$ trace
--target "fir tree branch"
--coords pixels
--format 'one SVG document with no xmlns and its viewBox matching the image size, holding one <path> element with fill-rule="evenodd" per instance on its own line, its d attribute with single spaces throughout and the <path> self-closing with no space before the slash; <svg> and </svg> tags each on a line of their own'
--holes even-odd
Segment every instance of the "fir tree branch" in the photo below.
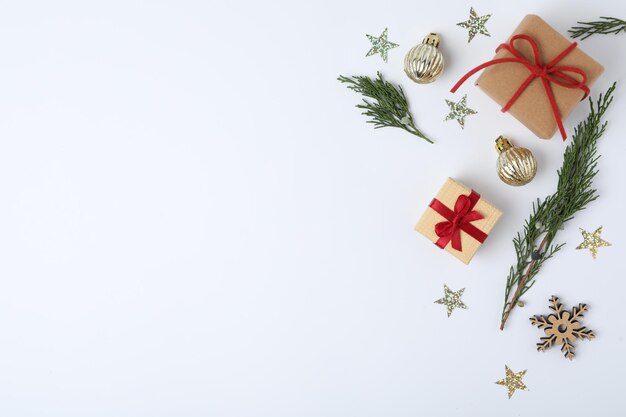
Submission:
<svg viewBox="0 0 626 417">
<path fill-rule="evenodd" d="M 383 79 L 382 74 L 378 71 L 376 80 L 366 76 L 357 76 L 351 77 L 339 76 L 337 80 L 348 85 L 348 88 L 362 95 L 376 101 L 368 101 L 363 98 L 363 104 L 356 105 L 356 107 L 365 110 L 362 114 L 371 118 L 366 122 L 374 124 L 374 128 L 392 127 L 400 128 L 431 143 L 434 142 L 427 137 L 415 126 L 405 94 L 400 86 L 395 86 L 391 83 Z"/>
<path fill-rule="evenodd" d="M 600 17 L 601 20 L 586 22 L 576 22 L 582 26 L 574 26 L 568 31 L 573 39 L 580 38 L 583 40 L 595 34 L 617 34 L 621 32 L 626 32 L 626 21 L 611 17 Z"/>
<path fill-rule="evenodd" d="M 517 263 L 510 268 L 505 290 L 505 298 L 500 329 L 503 330 L 509 316 L 521 297 L 531 288 L 542 265 L 563 247 L 564 243 L 553 244 L 558 231 L 562 229 L 565 223 L 572 219 L 577 212 L 584 209 L 588 204 L 598 198 L 597 192 L 592 186 L 593 180 L 598 172 L 597 162 L 600 157 L 597 153 L 597 141 L 604 133 L 607 122 L 602 123 L 603 117 L 612 102 L 616 83 L 614 83 L 603 96 L 602 93 L 596 103 L 589 99 L 590 111 L 586 119 L 577 125 L 572 138 L 572 142 L 565 151 L 563 164 L 558 173 L 558 183 L 556 192 L 543 200 L 533 203 L 532 213 L 526 221 L 522 231 L 513 240 Z"/>
</svg>

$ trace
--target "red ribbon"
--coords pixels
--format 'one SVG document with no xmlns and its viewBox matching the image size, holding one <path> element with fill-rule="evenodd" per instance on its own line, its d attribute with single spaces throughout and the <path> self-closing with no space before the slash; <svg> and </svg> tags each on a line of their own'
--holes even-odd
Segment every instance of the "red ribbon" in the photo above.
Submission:
<svg viewBox="0 0 626 417">
<path fill-rule="evenodd" d="M 524 81 L 502 109 L 502 112 L 507 112 L 534 78 L 540 78 L 551 106 L 556 121 L 563 140 L 567 139 L 566 134 L 556 102 L 549 83 L 553 83 L 569 89 L 581 89 L 585 94 L 583 99 L 587 97 L 590 91 L 586 85 L 587 75 L 583 70 L 572 66 L 557 66 L 556 64 L 578 46 L 575 41 L 571 44 L 551 61 L 547 65 L 542 65 L 538 45 L 529 35 L 519 34 L 512 37 L 508 44 L 504 43 L 499 45 L 495 52 L 505 49 L 514 56 L 509 58 L 500 58 L 485 62 L 471 70 L 457 82 L 451 90 L 452 94 L 470 77 L 480 70 L 493 65 L 504 63 L 519 63 L 527 67 L 530 73 Z M 523 40 L 529 43 L 532 48 L 534 56 L 534 62 L 522 55 L 514 46 L 515 40 Z M 581 78 L 580 82 L 566 73 L 578 74 Z"/>
<path fill-rule="evenodd" d="M 484 219 L 483 215 L 473 209 L 480 198 L 479 194 L 472 190 L 468 196 L 460 194 L 455 203 L 454 211 L 449 208 L 435 198 L 430 204 L 431 208 L 448 220 L 435 224 L 435 232 L 439 238 L 435 244 L 443 249 L 451 240 L 454 249 L 462 252 L 461 237 L 461 230 L 465 232 L 482 244 L 488 235 L 470 223 L 477 220 Z"/>
</svg>

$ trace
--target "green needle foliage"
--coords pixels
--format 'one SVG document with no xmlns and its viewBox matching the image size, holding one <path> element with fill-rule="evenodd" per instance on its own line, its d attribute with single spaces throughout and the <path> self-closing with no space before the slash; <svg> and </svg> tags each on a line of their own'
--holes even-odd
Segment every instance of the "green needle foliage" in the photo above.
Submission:
<svg viewBox="0 0 626 417">
<path fill-rule="evenodd" d="M 580 38 L 583 40 L 595 34 L 617 34 L 621 32 L 626 32 L 626 21 L 611 17 L 600 17 L 601 20 L 588 22 L 576 22 L 582 26 L 574 26 L 568 31 L 573 39 Z"/>
<path fill-rule="evenodd" d="M 605 94 L 600 96 L 596 103 L 589 99 L 590 111 L 586 119 L 577 126 L 573 134 L 572 143 L 565 149 L 563 165 L 558 172 L 559 179 L 556 192 L 543 200 L 533 203 L 532 213 L 526 221 L 522 232 L 518 233 L 513 242 L 518 262 L 511 267 L 506 283 L 505 298 L 500 329 L 503 329 L 511 311 L 518 303 L 521 297 L 533 286 L 537 274 L 545 262 L 563 247 L 564 243 L 553 243 L 558 232 L 562 229 L 565 223 L 572 219 L 577 212 L 584 209 L 587 204 L 597 199 L 598 195 L 591 183 L 598 172 L 597 140 L 604 134 L 607 122 L 602 122 L 604 114 L 611 104 L 616 84 L 614 83 Z"/>
<path fill-rule="evenodd" d="M 351 77 L 339 76 L 337 80 L 348 85 L 348 88 L 362 95 L 376 101 L 368 101 L 363 98 L 363 103 L 355 106 L 366 111 L 362 113 L 371 119 L 366 122 L 374 124 L 375 128 L 390 127 L 394 127 L 403 129 L 431 143 L 434 142 L 427 137 L 415 126 L 405 94 L 400 86 L 395 86 L 391 83 L 383 79 L 382 74 L 378 71 L 376 80 L 366 76 L 357 76 Z"/>
</svg>

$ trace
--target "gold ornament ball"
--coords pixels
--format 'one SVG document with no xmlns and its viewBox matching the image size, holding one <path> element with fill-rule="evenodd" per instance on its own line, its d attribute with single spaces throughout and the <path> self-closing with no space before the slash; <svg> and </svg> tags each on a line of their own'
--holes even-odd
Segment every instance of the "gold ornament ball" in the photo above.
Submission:
<svg viewBox="0 0 626 417">
<path fill-rule="evenodd" d="M 415 82 L 421 84 L 425 84 L 430 83 L 436 80 L 442 72 L 444 68 L 444 61 L 443 56 L 438 49 L 439 37 L 436 33 L 431 33 L 426 36 L 421 44 L 414 47 L 409 51 L 405 57 L 404 64 L 404 70 L 408 77 Z"/>
<path fill-rule="evenodd" d="M 521 186 L 527 184 L 535 177 L 537 169 L 537 162 L 531 151 L 525 148 L 513 146 L 507 138 L 500 136 L 496 141 L 496 149 L 499 153 L 497 164 L 497 171 L 499 176 L 502 181 L 509 185 L 516 186 Z"/>
</svg>

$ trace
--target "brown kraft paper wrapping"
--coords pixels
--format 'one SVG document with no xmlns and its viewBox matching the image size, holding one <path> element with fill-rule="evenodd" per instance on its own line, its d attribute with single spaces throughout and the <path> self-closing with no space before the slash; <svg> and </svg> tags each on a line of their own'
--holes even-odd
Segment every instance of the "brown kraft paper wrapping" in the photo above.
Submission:
<svg viewBox="0 0 626 417">
<path fill-rule="evenodd" d="M 486 200 L 482 196 L 473 209 L 477 211 L 485 217 L 471 223 L 473 225 L 487 234 L 489 234 L 503 213 Z M 432 242 L 435 250 L 442 250 L 434 244 L 439 238 L 435 232 L 435 225 L 440 222 L 447 220 L 429 206 L 426 210 L 415 227 L 415 230 L 422 234 Z M 449 208 L 454 209 L 455 203 L 459 195 L 470 195 L 471 189 L 460 183 L 448 178 L 446 182 L 435 197 Z M 477 251 L 482 245 L 481 243 L 461 230 L 461 237 L 462 251 L 458 251 L 451 247 L 451 242 L 446 245 L 445 250 L 466 264 L 469 264 L 471 260 Z"/>
<path fill-rule="evenodd" d="M 540 78 L 535 78 L 526 88 L 508 111 L 537 136 L 544 139 L 550 139 L 558 129 L 554 114 Z M 517 63 L 501 63 L 485 68 L 475 84 L 502 107 L 506 104 L 529 74 L 529 70 L 524 65 Z M 527 15 L 509 38 L 518 34 L 524 34 L 533 38 L 539 47 L 542 64 L 546 64 L 570 45 L 571 41 L 561 35 L 537 15 Z M 562 66 L 573 66 L 585 71 L 587 78 L 587 86 L 590 87 L 604 71 L 603 66 L 581 50 L 579 45 L 555 65 Z M 581 89 L 570 89 L 550 83 L 562 120 L 564 121 L 585 95 Z M 527 59 L 534 61 L 532 49 L 525 41 L 516 41 L 515 46 Z M 494 59 L 512 57 L 511 53 L 503 49 L 495 55 Z"/>
</svg>

